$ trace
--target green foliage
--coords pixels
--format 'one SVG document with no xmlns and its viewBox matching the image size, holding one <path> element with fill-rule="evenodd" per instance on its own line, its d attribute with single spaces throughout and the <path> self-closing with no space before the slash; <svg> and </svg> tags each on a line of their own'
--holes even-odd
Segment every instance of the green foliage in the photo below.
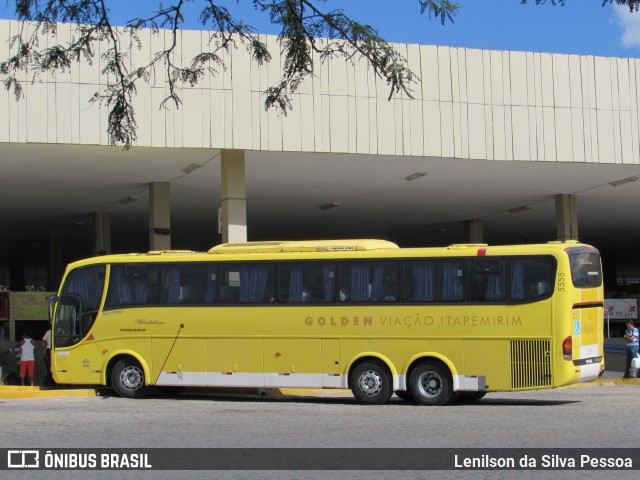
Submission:
<svg viewBox="0 0 640 480">
<path fill-rule="evenodd" d="M 138 82 L 148 80 L 155 69 L 165 69 L 169 91 L 161 106 L 181 106 L 178 88 L 182 84 L 196 85 L 207 72 L 214 74 L 226 68 L 222 53 L 241 45 L 249 51 L 253 60 L 259 64 L 271 61 L 272 55 L 252 27 L 233 17 L 228 10 L 213 0 L 171 0 L 167 5 L 161 4 L 145 18 L 132 18 L 124 29 L 117 29 L 111 24 L 107 2 L 100 0 L 15 0 L 16 15 L 23 23 L 21 31 L 11 39 L 13 55 L 0 63 L 4 86 L 19 99 L 23 94 L 23 87 L 18 74 L 31 73 L 36 77 L 41 73 L 67 70 L 82 59 L 91 63 L 95 58 L 99 42 L 106 42 L 107 48 L 101 47 L 102 74 L 108 77 L 107 86 L 93 94 L 90 101 L 102 103 L 109 108 L 108 133 L 112 144 L 121 144 L 128 148 L 136 141 L 136 124 L 132 101 Z M 271 22 L 282 27 L 278 36 L 283 60 L 283 78 L 265 91 L 265 108 L 275 107 L 284 114 L 291 108 L 290 96 L 308 76 L 313 75 L 315 62 L 339 55 L 349 60 L 355 56 L 366 59 L 376 74 L 390 86 L 390 96 L 400 91 L 410 94 L 410 85 L 416 79 L 403 58 L 368 25 L 363 25 L 348 17 L 341 10 L 325 11 L 320 8 L 327 0 L 245 0 L 252 2 L 255 9 L 268 16 Z M 198 20 L 210 34 L 210 49 L 195 56 L 188 65 L 176 63 L 177 34 L 184 19 L 185 1 L 194 1 L 202 5 Z M 131 65 L 127 53 L 131 48 L 141 49 L 140 28 L 148 28 L 156 35 L 163 29 L 169 32 L 170 42 L 164 49 L 153 53 L 148 64 Z M 452 21 L 459 7 L 447 0 L 419 0 L 421 14 L 425 12 L 444 23 L 447 19 Z M 74 38 L 68 43 L 57 42 L 57 21 L 79 25 Z M 41 38 L 46 38 L 49 48 L 40 48 Z"/>
</svg>

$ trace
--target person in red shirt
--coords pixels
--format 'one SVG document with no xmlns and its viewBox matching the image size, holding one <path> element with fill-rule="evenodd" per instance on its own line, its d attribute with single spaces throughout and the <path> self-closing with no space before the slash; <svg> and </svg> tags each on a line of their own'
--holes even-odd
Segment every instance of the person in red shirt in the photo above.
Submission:
<svg viewBox="0 0 640 480">
<path fill-rule="evenodd" d="M 33 386 L 34 382 L 35 356 L 34 354 L 35 350 L 35 343 L 27 333 L 24 333 L 21 340 L 19 341 L 18 345 L 21 349 L 20 375 L 21 383 L 24 387 L 25 377 L 28 376 L 30 381 L 30 385 Z"/>
</svg>

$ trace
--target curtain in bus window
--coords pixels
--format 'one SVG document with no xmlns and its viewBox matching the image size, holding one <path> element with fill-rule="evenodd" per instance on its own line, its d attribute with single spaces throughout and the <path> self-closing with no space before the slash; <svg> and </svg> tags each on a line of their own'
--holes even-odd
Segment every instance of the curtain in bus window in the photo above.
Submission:
<svg viewBox="0 0 640 480">
<path fill-rule="evenodd" d="M 523 261 L 519 260 L 512 260 L 511 265 L 511 296 L 512 300 L 523 300 L 525 297 L 525 270 Z"/>
<path fill-rule="evenodd" d="M 92 296 L 91 294 L 93 281 L 93 276 L 94 272 L 93 269 L 87 269 L 85 270 L 79 270 L 72 274 L 65 292 L 66 293 L 78 295 L 82 299 L 84 304 L 87 304 Z"/>
<path fill-rule="evenodd" d="M 207 279 L 205 295 L 204 299 L 205 303 L 215 303 L 216 299 L 216 285 L 217 271 L 216 267 L 209 266 L 207 269 Z"/>
<path fill-rule="evenodd" d="M 74 271 L 70 276 L 68 283 L 63 293 L 76 294 L 82 299 L 84 311 L 93 311 L 98 309 L 102 294 L 104 273 L 104 267 L 102 267 L 103 272 L 100 278 L 99 268 L 87 268 Z"/>
<path fill-rule="evenodd" d="M 291 266 L 290 275 L 289 292 L 288 301 L 298 303 L 304 301 L 303 282 L 303 268 L 300 264 Z"/>
<path fill-rule="evenodd" d="M 145 279 L 132 278 L 134 279 L 127 279 L 127 282 L 131 284 L 131 289 L 133 293 L 133 303 L 137 304 L 141 304 L 146 303 L 147 299 L 146 283 Z"/>
<path fill-rule="evenodd" d="M 133 296 L 125 283 L 123 267 L 119 266 L 111 266 L 109 296 L 107 303 L 110 306 L 126 305 L 133 303 Z"/>
<path fill-rule="evenodd" d="M 334 301 L 335 291 L 335 271 L 333 265 L 322 265 L 323 285 L 323 289 L 324 299 L 326 302 L 330 302 Z"/>
<path fill-rule="evenodd" d="M 268 266 L 256 265 L 251 266 L 244 266 L 240 267 L 240 301 L 244 303 L 257 303 L 262 302 L 265 295 L 266 288 L 269 272 Z"/>
<path fill-rule="evenodd" d="M 462 278 L 458 273 L 462 268 L 459 262 L 443 262 L 443 301 L 455 301 L 462 300 L 463 296 L 463 289 Z"/>
<path fill-rule="evenodd" d="M 181 297 L 180 293 L 181 281 L 181 268 L 177 266 L 168 267 L 168 290 L 167 303 L 171 304 L 175 304 L 180 303 Z"/>
<path fill-rule="evenodd" d="M 415 264 L 413 267 L 413 278 L 414 282 L 413 301 L 420 302 L 429 301 L 433 301 L 434 297 L 433 284 L 433 264 L 423 263 L 425 264 Z"/>
<path fill-rule="evenodd" d="M 486 300 L 491 301 L 500 301 L 506 299 L 506 280 L 503 274 L 500 273 L 496 274 L 488 274 L 487 286 L 486 291 Z"/>
<path fill-rule="evenodd" d="M 111 271 L 111 284 L 109 298 L 107 302 L 109 306 L 140 304 L 145 304 L 147 299 L 146 282 L 146 276 L 142 278 L 132 277 L 125 277 L 125 266 L 112 266 Z"/>
<path fill-rule="evenodd" d="M 369 298 L 369 300 L 373 302 L 381 300 L 383 295 L 383 282 L 385 269 L 384 265 L 373 265 L 373 281 L 371 285 L 371 292 Z"/>
<path fill-rule="evenodd" d="M 369 301 L 369 264 L 355 264 L 351 266 L 350 273 L 351 277 L 350 286 L 350 300 L 356 302 Z"/>
</svg>

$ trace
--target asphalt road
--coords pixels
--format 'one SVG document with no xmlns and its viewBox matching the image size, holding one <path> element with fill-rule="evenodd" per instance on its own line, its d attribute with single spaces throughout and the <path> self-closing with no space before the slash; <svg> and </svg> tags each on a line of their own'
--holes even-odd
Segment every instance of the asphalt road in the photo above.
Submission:
<svg viewBox="0 0 640 480">
<path fill-rule="evenodd" d="M 440 407 L 422 407 L 408 404 L 395 399 L 385 406 L 360 406 L 349 395 L 329 394 L 314 397 L 262 398 L 255 396 L 235 396 L 187 394 L 169 397 L 159 395 L 141 400 L 122 399 L 114 396 L 17 400 L 6 399 L 0 402 L 0 448 L 130 448 L 227 447 L 240 448 L 255 447 L 408 448 L 412 447 L 479 448 L 613 448 L 624 450 L 638 443 L 638 410 L 640 389 L 639 385 L 610 385 L 511 393 L 491 394 L 475 404 Z M 334 478 L 504 478 L 509 476 L 525 478 L 637 478 L 636 472 L 549 471 L 503 472 L 431 472 L 427 471 L 355 472 L 282 471 L 276 472 L 190 472 L 188 477 L 178 472 L 163 471 L 149 472 L 2 472 L 3 479 L 53 478 Z M 633 423 L 629 424 L 629 413 L 633 411 Z"/>
</svg>

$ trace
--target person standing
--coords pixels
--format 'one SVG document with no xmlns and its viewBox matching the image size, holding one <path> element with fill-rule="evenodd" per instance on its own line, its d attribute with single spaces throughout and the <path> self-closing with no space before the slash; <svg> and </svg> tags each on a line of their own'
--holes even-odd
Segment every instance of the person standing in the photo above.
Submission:
<svg viewBox="0 0 640 480">
<path fill-rule="evenodd" d="M 43 382 L 45 386 L 51 386 L 54 384 L 51 372 L 51 329 L 48 329 L 42 339 L 42 344 L 44 348 L 43 355 L 46 370 Z"/>
<path fill-rule="evenodd" d="M 626 342 L 626 357 L 625 370 L 623 378 L 629 378 L 630 374 L 631 366 L 631 361 L 638 355 L 639 349 L 639 332 L 638 328 L 634 327 L 634 323 L 633 320 L 627 320 L 627 329 L 625 330 L 624 339 Z"/>
<path fill-rule="evenodd" d="M 35 349 L 35 343 L 26 332 L 24 332 L 22 338 L 18 344 L 21 350 L 20 373 L 21 385 L 24 386 L 25 376 L 29 376 L 30 385 L 34 386 Z"/>
</svg>

